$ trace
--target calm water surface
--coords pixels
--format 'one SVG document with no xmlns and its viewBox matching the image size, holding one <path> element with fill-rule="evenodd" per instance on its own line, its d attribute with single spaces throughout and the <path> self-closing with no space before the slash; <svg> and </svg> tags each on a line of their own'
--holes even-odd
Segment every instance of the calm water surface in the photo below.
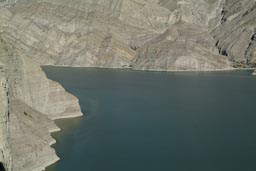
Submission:
<svg viewBox="0 0 256 171">
<path fill-rule="evenodd" d="M 64 68 L 44 67 L 48 77 L 59 82 L 70 92 L 79 98 L 81 107 L 86 117 L 56 121 L 63 131 L 53 135 L 58 140 L 54 147 L 61 159 L 57 164 L 49 167 L 47 171 L 178 171 L 256 171 L 256 77 L 250 76 L 250 71 L 217 72 L 199 73 L 195 72 L 173 73 L 102 69 L 74 68 Z"/>
</svg>

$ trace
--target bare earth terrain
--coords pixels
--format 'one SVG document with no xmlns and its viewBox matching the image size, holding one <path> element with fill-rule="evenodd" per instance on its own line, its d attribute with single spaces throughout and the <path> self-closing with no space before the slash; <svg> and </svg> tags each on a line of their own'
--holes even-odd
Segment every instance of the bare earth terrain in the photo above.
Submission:
<svg viewBox="0 0 256 171">
<path fill-rule="evenodd" d="M 0 164 L 8 171 L 40 171 L 58 160 L 54 150 L 50 147 L 55 141 L 49 134 L 60 129 L 54 124 L 53 119 L 75 117 L 82 115 L 77 98 L 65 91 L 60 84 L 47 79 L 40 67 L 42 65 L 85 67 L 128 68 L 139 70 L 172 71 L 181 71 L 190 70 L 194 71 L 223 70 L 239 68 L 256 68 L 256 0 L 121 0 L 54 0 L 0 0 Z"/>
</svg>

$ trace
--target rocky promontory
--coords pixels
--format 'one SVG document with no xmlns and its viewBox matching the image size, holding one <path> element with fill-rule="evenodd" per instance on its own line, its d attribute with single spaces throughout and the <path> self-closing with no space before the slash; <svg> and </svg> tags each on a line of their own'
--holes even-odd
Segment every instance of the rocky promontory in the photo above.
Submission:
<svg viewBox="0 0 256 171">
<path fill-rule="evenodd" d="M 1 139 L 0 148 L 2 155 L 0 155 L 0 162 L 5 164 L 3 165 L 7 171 L 11 170 L 18 171 L 38 170 L 40 171 L 45 169 L 45 167 L 55 162 L 59 159 L 55 154 L 55 150 L 49 146 L 56 142 L 50 135 L 51 132 L 57 131 L 60 129 L 54 124 L 53 119 L 81 116 L 82 114 L 78 103 L 78 99 L 64 90 L 58 83 L 48 80 L 38 64 L 33 61 L 16 48 L 1 39 L 0 42 L 1 83 L 0 96 L 1 101 L 0 105 L 1 113 L 0 134 Z"/>
</svg>

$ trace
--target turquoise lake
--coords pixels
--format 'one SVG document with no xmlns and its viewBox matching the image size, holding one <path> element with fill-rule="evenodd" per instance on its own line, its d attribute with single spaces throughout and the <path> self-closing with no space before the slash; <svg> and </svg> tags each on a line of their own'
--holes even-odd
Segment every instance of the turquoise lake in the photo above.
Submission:
<svg viewBox="0 0 256 171">
<path fill-rule="evenodd" d="M 84 117 L 56 121 L 57 125 L 61 127 L 63 131 L 52 134 L 57 141 L 54 147 L 61 160 L 54 165 L 49 167 L 46 171 L 256 171 L 256 77 L 251 76 L 251 71 L 209 72 L 146 72 L 142 71 L 84 68 L 43 67 L 48 77 L 62 84 L 66 90 L 78 97 Z"/>
</svg>

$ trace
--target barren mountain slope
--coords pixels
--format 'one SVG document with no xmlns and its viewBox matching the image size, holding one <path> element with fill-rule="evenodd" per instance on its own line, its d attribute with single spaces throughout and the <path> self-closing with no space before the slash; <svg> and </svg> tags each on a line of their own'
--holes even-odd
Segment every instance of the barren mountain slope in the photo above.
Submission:
<svg viewBox="0 0 256 171">
<path fill-rule="evenodd" d="M 6 7 L 1 10 L 1 27 L 3 39 L 19 49 L 23 50 L 35 61 L 42 64 L 95 67 L 107 67 L 116 68 L 136 66 L 136 69 L 143 69 L 147 60 L 137 49 L 145 47 L 148 43 L 156 45 L 163 42 L 154 41 L 159 37 L 165 36 L 167 31 L 175 29 L 182 34 L 172 32 L 174 37 L 179 37 L 171 41 L 175 44 L 179 44 L 180 51 L 187 51 L 186 47 L 197 48 L 204 47 L 205 40 L 204 36 L 194 36 L 201 33 L 210 39 L 207 40 L 207 46 L 212 46 L 206 51 L 202 49 L 203 53 L 194 52 L 193 57 L 199 62 L 188 62 L 185 56 L 175 55 L 175 52 L 168 53 L 167 56 L 160 53 L 153 56 L 157 59 L 145 68 L 150 69 L 162 70 L 179 69 L 184 69 L 201 70 L 230 68 L 230 64 L 225 56 L 220 62 L 219 58 L 212 58 L 212 56 L 218 56 L 218 52 L 215 48 L 215 40 L 211 38 L 210 33 L 211 26 L 215 26 L 221 19 L 218 15 L 220 12 L 221 1 L 173 1 L 170 3 L 167 1 L 146 1 L 140 0 L 134 1 L 128 0 L 124 1 L 120 0 L 112 1 L 87 1 L 79 2 L 82 3 L 79 7 L 71 4 L 67 5 L 63 5 L 59 1 L 39 3 L 35 3 L 17 4 L 13 6 Z M 167 48 L 171 51 L 175 50 L 175 46 L 170 45 L 168 46 L 158 46 L 158 51 L 165 50 L 163 48 Z M 168 61 L 167 67 L 160 66 L 158 61 Z M 186 37 L 185 41 L 182 37 Z M 202 64 L 198 64 L 202 60 Z"/>
<path fill-rule="evenodd" d="M 244 67 L 248 66 L 251 67 L 255 67 L 256 61 L 256 1 L 252 0 L 242 0 L 244 1 L 236 0 L 227 0 L 223 6 L 222 12 L 221 14 L 222 18 L 221 20 L 221 24 L 216 27 L 211 33 L 217 42 L 216 41 L 216 45 L 219 49 L 220 54 L 228 56 L 230 60 L 236 62 L 236 67 Z"/>
<path fill-rule="evenodd" d="M 82 115 L 77 99 L 73 95 L 69 94 L 57 83 L 47 79 L 45 75 L 40 68 L 40 66 L 14 47 L 1 39 L 0 40 L 0 54 L 1 72 L 0 77 L 1 81 L 1 104 L 0 102 L 1 110 L 1 117 L 0 132 L 1 138 L 0 149 L 3 157 L 0 157 L 0 162 L 5 163 L 5 167 L 7 171 L 12 170 L 17 171 L 42 170 L 47 166 L 58 160 L 54 150 L 49 146 L 55 142 L 50 136 L 50 132 L 60 130 L 51 119 L 60 118 L 80 116 Z M 2 91 L 3 87 L 5 91 Z"/>
<path fill-rule="evenodd" d="M 82 115 L 76 98 L 68 93 L 57 83 L 47 79 L 39 65 L 55 65 L 116 68 L 130 68 L 142 70 L 159 70 L 163 71 L 176 70 L 206 70 L 229 69 L 233 67 L 256 67 L 256 40 L 255 36 L 256 20 L 256 0 L 250 0 L 119 0 L 4 0 L 0 0 L 0 118 L 0 167 L 4 166 L 7 171 L 39 171 L 59 159 L 50 145 L 55 142 L 50 136 L 50 132 L 58 129 L 54 124 L 52 119 Z M 25 141 L 22 137 L 26 137 L 30 141 Z"/>
</svg>

